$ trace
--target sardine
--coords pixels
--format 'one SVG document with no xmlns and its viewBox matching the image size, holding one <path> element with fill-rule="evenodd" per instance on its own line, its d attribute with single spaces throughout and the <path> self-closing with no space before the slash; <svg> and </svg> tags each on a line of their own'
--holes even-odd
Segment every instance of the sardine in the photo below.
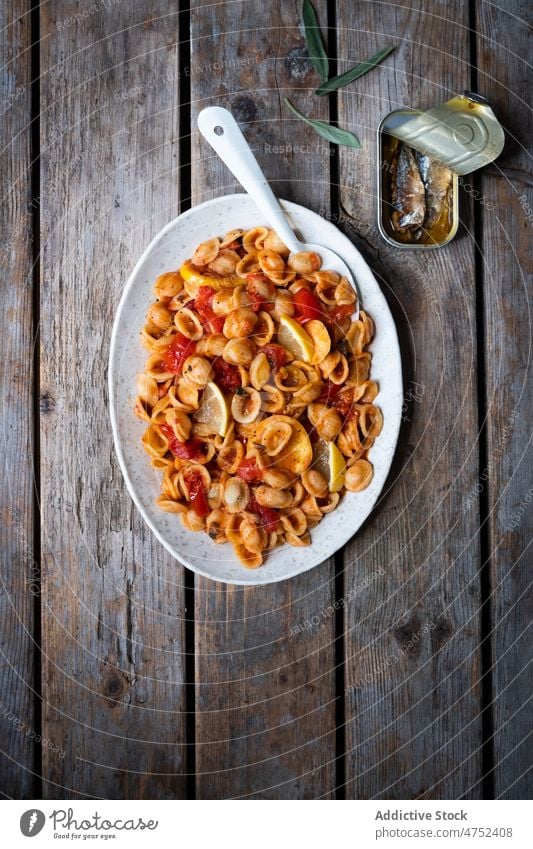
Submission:
<svg viewBox="0 0 533 849">
<path fill-rule="evenodd" d="M 452 182 L 452 173 L 449 168 L 435 160 L 416 151 L 416 158 L 421 178 L 424 185 L 426 196 L 426 211 L 423 226 L 426 231 L 431 229 L 440 217 L 444 206 L 448 204 L 448 195 Z"/>
<path fill-rule="evenodd" d="M 423 224 L 426 213 L 425 189 L 413 150 L 406 145 L 401 144 L 393 167 L 391 186 L 391 197 L 394 210 L 391 216 L 392 227 L 395 231 L 405 233 L 415 231 Z"/>
</svg>

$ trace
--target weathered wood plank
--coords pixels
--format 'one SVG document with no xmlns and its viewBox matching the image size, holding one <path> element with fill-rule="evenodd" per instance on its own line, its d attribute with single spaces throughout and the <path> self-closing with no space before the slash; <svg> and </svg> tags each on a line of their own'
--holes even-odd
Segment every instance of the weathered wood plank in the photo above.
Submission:
<svg viewBox="0 0 533 849">
<path fill-rule="evenodd" d="M 516 0 L 494 5 L 478 2 L 476 23 L 480 91 L 488 97 L 507 132 L 506 148 L 493 167 L 480 173 L 480 196 L 477 203 L 482 217 L 482 233 L 487 423 L 486 491 L 489 520 L 489 549 L 491 560 L 493 651 L 495 797 L 531 799 L 533 787 L 530 731 L 533 715 L 530 698 L 533 687 L 528 629 L 533 613 L 528 547 L 533 535 L 531 503 L 533 499 L 531 436 L 532 405 L 531 370 L 528 353 L 532 345 L 529 306 L 531 290 L 531 239 L 533 220 L 533 198 L 530 147 L 533 128 L 527 63 L 532 53 L 527 21 L 530 5 Z"/>
<path fill-rule="evenodd" d="M 370 522 L 345 551 L 346 591 L 350 600 L 346 608 L 347 742 L 346 795 L 357 798 L 440 798 L 477 797 L 480 793 L 481 761 L 479 609 L 480 605 L 477 478 L 476 343 L 474 253 L 467 206 L 462 198 L 463 231 L 449 247 L 422 255 L 387 246 L 377 232 L 375 186 L 377 124 L 384 113 L 404 105 L 427 108 L 469 87 L 468 4 L 429 2 L 414 8 L 401 3 L 354 4 L 340 0 L 337 4 L 340 71 L 389 44 L 397 45 L 395 54 L 383 65 L 339 94 L 339 124 L 358 133 L 364 148 L 359 152 L 343 151 L 341 158 L 341 203 L 347 218 L 353 219 L 348 229 L 381 276 L 397 320 L 401 339 L 407 407 L 391 482 Z"/>
<path fill-rule="evenodd" d="M 126 493 L 114 453 L 107 407 L 107 360 L 113 316 L 128 273 L 153 234 L 176 213 L 178 206 L 178 81 L 177 12 L 162 0 L 132 4 L 105 3 L 87 9 L 83 3 L 59 2 L 41 7 L 42 77 L 42 398 L 43 732 L 57 740 L 65 755 L 44 751 L 46 797 L 172 798 L 184 795 L 185 739 L 183 646 L 184 628 L 183 569 L 164 552 L 143 524 Z"/>
<path fill-rule="evenodd" d="M 197 684 L 196 751 L 197 793 L 200 798 L 256 797 L 267 798 L 311 798 L 332 793 L 335 785 L 334 617 L 326 613 L 334 597 L 334 564 L 328 563 L 301 578 L 269 587 L 250 589 L 219 586 L 201 578 L 196 583 L 196 648 Z M 329 209 L 329 147 L 286 113 L 280 104 L 283 95 L 294 96 L 294 102 L 306 110 L 308 89 L 318 82 L 304 55 L 304 41 L 298 27 L 300 9 L 277 1 L 268 5 L 268 23 L 265 27 L 265 5 L 257 0 L 246 3 L 230 2 L 213 6 L 192 2 L 191 100 L 193 128 L 199 109 L 212 104 L 228 106 L 237 117 L 276 193 L 315 209 Z M 192 174 L 193 204 L 237 189 L 233 177 L 211 153 L 194 128 Z M 327 104 L 323 101 L 313 109 L 317 117 L 327 118 Z M 325 2 L 316 3 L 326 21 Z M 314 622 L 298 631 L 298 626 L 315 616 Z M 286 145 L 296 146 L 296 151 L 286 152 Z"/>
<path fill-rule="evenodd" d="M 34 771 L 37 761 L 33 739 L 39 733 L 34 712 L 33 641 L 35 596 L 39 588 L 39 567 L 34 561 L 32 423 L 32 322 L 31 159 L 30 20 L 28 3 L 15 0 L 2 5 L 0 12 L 0 42 L 3 61 L 0 95 L 0 166 L 3 190 L 0 233 L 0 263 L 3 281 L 3 324 L 0 336 L 0 360 L 3 370 L 0 404 L 2 411 L 3 484 L 1 494 L 0 548 L 1 552 L 0 617 L 2 624 L 0 650 L 0 793 L 11 798 L 28 798 L 34 794 Z"/>
</svg>

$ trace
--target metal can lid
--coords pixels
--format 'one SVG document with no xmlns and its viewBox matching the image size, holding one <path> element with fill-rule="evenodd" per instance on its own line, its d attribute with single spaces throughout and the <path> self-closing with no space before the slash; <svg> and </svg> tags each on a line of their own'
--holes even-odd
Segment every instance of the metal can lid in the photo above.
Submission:
<svg viewBox="0 0 533 849">
<path fill-rule="evenodd" d="M 502 151 L 505 140 L 504 132 L 487 100 L 481 95 L 471 92 L 466 92 L 426 112 L 419 112 L 400 121 L 396 119 L 388 124 L 386 118 L 382 130 L 407 143 L 420 152 L 437 159 L 459 175 L 468 174 L 492 162 Z"/>
</svg>

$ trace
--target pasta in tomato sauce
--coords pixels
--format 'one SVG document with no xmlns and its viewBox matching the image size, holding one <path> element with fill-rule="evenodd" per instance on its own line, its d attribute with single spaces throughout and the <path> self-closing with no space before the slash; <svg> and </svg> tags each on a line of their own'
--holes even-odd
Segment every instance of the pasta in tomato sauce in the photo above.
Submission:
<svg viewBox="0 0 533 849">
<path fill-rule="evenodd" d="M 371 356 L 368 350 L 374 331 L 372 319 L 363 309 L 355 320 L 356 294 L 346 278 L 322 268 L 320 255 L 312 252 L 290 253 L 274 231 L 263 226 L 244 231 L 236 229 L 198 245 L 192 256 L 177 270 L 161 274 L 154 283 L 154 300 L 148 311 L 141 338 L 148 354 L 144 372 L 138 377 L 135 413 L 147 426 L 141 440 L 154 468 L 161 472 L 161 493 L 156 503 L 161 509 L 177 515 L 189 531 L 205 531 L 216 545 L 230 541 L 244 567 L 259 568 L 269 550 L 285 543 L 298 547 L 310 545 L 310 531 L 337 506 L 345 491 L 361 492 L 369 485 L 374 472 L 367 453 L 382 429 L 382 411 L 374 404 L 379 386 L 370 378 Z"/>
</svg>

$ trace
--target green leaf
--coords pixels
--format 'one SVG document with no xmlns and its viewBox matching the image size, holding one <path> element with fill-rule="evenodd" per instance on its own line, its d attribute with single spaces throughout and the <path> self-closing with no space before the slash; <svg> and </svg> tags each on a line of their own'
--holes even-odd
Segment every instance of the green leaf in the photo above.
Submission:
<svg viewBox="0 0 533 849">
<path fill-rule="evenodd" d="M 315 10 L 310 0 L 304 0 L 303 5 L 303 17 L 307 46 L 310 59 L 317 73 L 326 81 L 329 73 L 329 61 L 325 49 L 323 40 Z"/>
<path fill-rule="evenodd" d="M 330 125 L 324 122 L 307 118 L 294 107 L 288 98 L 284 98 L 284 102 L 289 109 L 301 120 L 313 128 L 316 133 L 323 138 L 335 144 L 360 149 L 361 145 L 357 137 L 350 132 Z"/>
<path fill-rule="evenodd" d="M 393 47 L 386 47 L 379 51 L 369 59 L 359 64 L 350 70 L 342 74 L 329 79 L 316 89 L 315 94 L 322 96 L 330 93 L 348 84 L 367 73 L 382 62 L 395 48 Z"/>
</svg>

